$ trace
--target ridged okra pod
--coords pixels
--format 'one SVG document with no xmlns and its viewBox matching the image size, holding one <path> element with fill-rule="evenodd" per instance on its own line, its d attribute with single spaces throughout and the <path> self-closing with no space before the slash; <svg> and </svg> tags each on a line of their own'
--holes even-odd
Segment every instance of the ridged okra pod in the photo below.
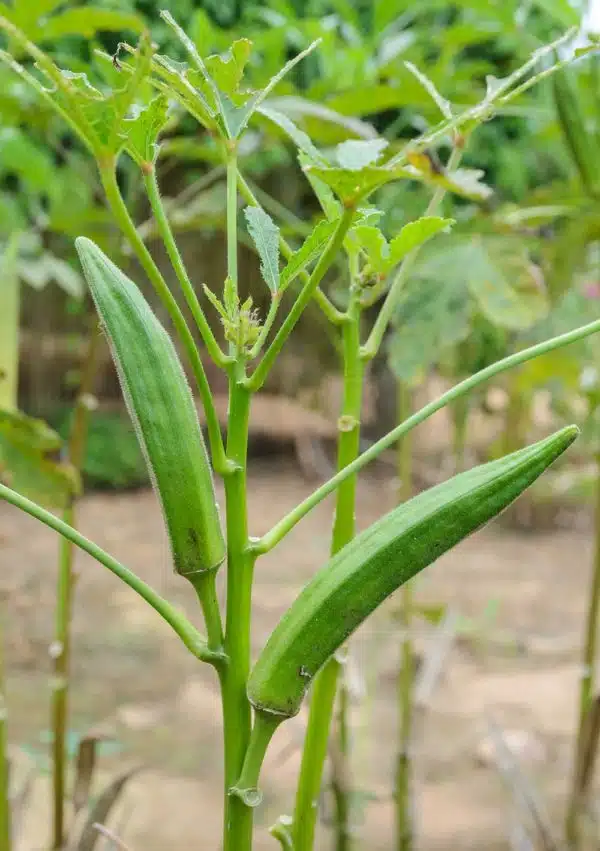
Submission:
<svg viewBox="0 0 600 851">
<path fill-rule="evenodd" d="M 212 473 L 193 398 L 182 366 L 172 341 L 135 284 L 89 239 L 81 237 L 76 240 L 76 246 L 93 299 L 109 342 L 129 411 L 156 491 L 162 507 L 168 532 L 175 572 L 188 578 L 218 568 L 225 558 L 226 548 L 221 526 Z"/>
<path fill-rule="evenodd" d="M 258 713 L 284 719 L 298 712 L 309 684 L 321 667 L 377 606 L 409 579 L 502 511 L 539 477 L 541 473 L 565 451 L 578 434 L 577 426 L 570 426 L 541 441 L 496 461 L 471 469 L 417 496 L 393 510 L 347 545 L 308 583 L 271 634 L 252 671 L 248 684 L 248 696 Z"/>
</svg>

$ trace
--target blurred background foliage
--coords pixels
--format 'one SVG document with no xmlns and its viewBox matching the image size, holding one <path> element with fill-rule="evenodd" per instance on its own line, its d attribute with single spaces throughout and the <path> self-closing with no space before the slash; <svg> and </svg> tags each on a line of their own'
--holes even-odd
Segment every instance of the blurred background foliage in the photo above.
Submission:
<svg viewBox="0 0 600 851">
<path fill-rule="evenodd" d="M 91 4 L 53 0 L 12 0 L 0 8 L 64 68 L 76 73 L 85 71 L 95 85 L 101 78 L 97 49 L 113 55 L 122 41 L 135 41 L 146 27 L 163 53 L 182 61 L 181 46 L 158 16 L 163 7 L 171 11 L 205 56 L 224 53 L 235 39 L 249 39 L 254 45 L 246 70 L 247 84 L 258 89 L 291 57 L 320 37 L 321 45 L 280 84 L 270 102 L 324 148 L 349 138 L 385 137 L 393 150 L 439 120 L 439 109 L 407 62 L 421 70 L 449 102 L 463 108 L 482 99 L 488 77 L 504 77 L 521 64 L 535 49 L 581 21 L 586 7 L 564 0 L 314 0 L 96 0 Z M 452 234 L 438 238 L 422 254 L 406 289 L 376 374 L 391 373 L 417 387 L 434 369 L 451 378 L 464 375 L 553 328 L 564 330 L 595 315 L 600 308 L 598 274 L 600 219 L 579 163 L 561 128 L 553 86 L 543 83 L 476 131 L 464 158 L 465 165 L 482 169 L 495 194 L 482 205 L 448 196 L 443 213 L 458 220 Z M 111 225 L 91 162 L 64 123 L 5 66 L 0 66 L 0 241 L 18 234 L 17 278 L 23 286 L 21 316 L 20 407 L 46 417 L 59 428 L 65 427 L 65 410 L 77 385 L 82 348 L 92 325 L 73 248 L 74 238 L 82 233 L 94 239 L 133 274 L 138 273 Z M 188 267 L 195 271 L 195 283 L 220 290 L 223 280 L 224 176 L 212 138 L 175 109 L 161 146 L 159 178 Z M 258 116 L 241 149 L 241 168 L 292 244 L 302 238 L 319 212 L 290 143 L 273 122 Z M 144 481 L 132 436 L 117 414 L 100 411 L 94 416 L 87 473 L 92 483 L 122 487 Z M 268 389 L 295 394 L 336 364 L 336 356 L 318 322 L 318 311 L 308 311 L 287 354 L 291 363 L 299 350 L 302 368 L 294 370 L 283 360 Z M 581 355 L 589 356 L 593 341 L 562 354 L 558 378 L 555 362 L 518 375 L 506 392 L 525 396 L 550 385 L 558 408 L 569 394 L 580 393 Z M 427 192 L 419 184 L 401 183 L 385 187 L 376 198 L 389 237 L 426 208 Z M 592 55 L 569 71 L 590 141 L 600 139 L 599 64 Z M 135 173 L 124 161 L 120 176 L 128 204 L 168 277 L 169 270 L 156 244 Z M 242 285 L 263 308 L 256 259 L 248 246 L 242 261 Z M 119 394 L 108 357 L 104 357 L 98 388 L 99 397 L 110 401 Z M 430 154 L 445 160 L 444 147 Z M 389 425 L 379 410 L 380 430 Z"/>
</svg>

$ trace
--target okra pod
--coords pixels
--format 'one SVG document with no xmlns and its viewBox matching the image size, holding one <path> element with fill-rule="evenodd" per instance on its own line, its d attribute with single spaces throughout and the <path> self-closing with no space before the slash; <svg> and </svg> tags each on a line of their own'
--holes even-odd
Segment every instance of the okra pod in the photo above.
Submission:
<svg viewBox="0 0 600 851">
<path fill-rule="evenodd" d="M 215 493 L 212 473 L 193 398 L 182 366 L 172 341 L 136 285 L 89 239 L 81 237 L 76 240 L 76 246 L 92 296 L 113 355 L 129 412 L 163 511 L 169 537 L 174 568 L 177 573 L 188 578 L 218 568 L 225 558 L 226 550 Z"/>
<path fill-rule="evenodd" d="M 579 431 L 576 426 L 570 426 L 541 441 L 496 461 L 471 469 L 417 496 L 393 510 L 353 540 L 330 560 L 305 587 L 273 631 L 254 666 L 248 681 L 248 696 L 258 713 L 281 718 L 290 717 L 298 712 L 309 684 L 324 664 L 376 607 L 404 583 L 503 510 L 525 490 L 575 439 Z"/>
</svg>

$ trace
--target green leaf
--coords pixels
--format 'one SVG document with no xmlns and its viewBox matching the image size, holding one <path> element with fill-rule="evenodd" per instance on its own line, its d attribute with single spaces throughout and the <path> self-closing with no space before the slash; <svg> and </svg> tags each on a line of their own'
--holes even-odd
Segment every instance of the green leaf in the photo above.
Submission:
<svg viewBox="0 0 600 851">
<path fill-rule="evenodd" d="M 379 160 L 383 151 L 387 147 L 388 143 L 386 139 L 374 139 L 370 140 L 348 140 L 340 144 L 336 148 L 335 153 L 338 164 L 344 169 L 355 171 L 359 171 L 366 167 L 375 163 Z"/>
<path fill-rule="evenodd" d="M 304 166 L 304 171 L 309 179 L 314 176 L 324 182 L 347 206 L 355 206 L 380 186 L 398 179 L 412 177 L 411 173 L 405 168 L 388 169 L 387 167 L 367 166 L 358 171 L 342 168 L 309 165 Z"/>
<path fill-rule="evenodd" d="M 426 372 L 443 357 L 449 348 L 466 339 L 469 333 L 472 302 L 465 283 L 457 273 L 445 281 L 433 276 L 426 278 L 413 278 L 406 286 L 402 293 L 387 346 L 388 361 L 391 369 L 398 378 L 413 385 L 423 378 Z"/>
<path fill-rule="evenodd" d="M 75 470 L 69 465 L 61 462 L 58 455 L 62 442 L 59 436 L 42 421 L 31 418 L 19 412 L 1 410 L 0 415 L 0 479 L 29 498 L 48 507 L 61 508 L 67 505 L 72 496 L 78 493 L 80 489 L 79 479 Z"/>
<path fill-rule="evenodd" d="M 320 140 L 329 139 L 333 130 L 342 131 L 345 138 L 348 134 L 367 140 L 378 138 L 378 134 L 372 125 L 355 117 L 347 115 L 328 106 L 294 95 L 290 95 L 269 99 L 269 106 L 287 115 L 294 120 L 303 120 L 307 125 L 307 129 L 313 139 Z"/>
<path fill-rule="evenodd" d="M 397 236 L 391 240 L 390 247 L 389 261 L 386 271 L 392 268 L 407 254 L 417 247 L 425 243 L 434 236 L 442 232 L 447 232 L 455 222 L 453 219 L 431 216 L 421 218 L 405 225 Z"/>
<path fill-rule="evenodd" d="M 252 42 L 247 39 L 243 38 L 235 41 L 224 55 L 215 55 L 207 57 L 205 64 L 207 69 L 220 91 L 232 98 L 238 93 L 239 86 L 243 77 L 245 67 L 249 59 L 252 49 Z"/>
<path fill-rule="evenodd" d="M 540 8 L 553 18 L 561 27 L 573 27 L 578 26 L 580 22 L 579 13 L 572 3 L 567 0 L 535 0 L 533 5 Z"/>
<path fill-rule="evenodd" d="M 342 211 L 341 205 L 334 195 L 330 187 L 313 172 L 309 167 L 314 165 L 314 161 L 308 156 L 302 152 L 299 152 L 298 160 L 310 185 L 325 214 L 330 221 L 337 219 L 341 215 Z"/>
<path fill-rule="evenodd" d="M 292 256 L 281 274 L 281 288 L 287 287 L 295 277 L 315 259 L 320 256 L 336 228 L 339 220 L 332 220 L 323 219 L 318 222 L 302 245 Z"/>
<path fill-rule="evenodd" d="M 168 100 L 166 96 L 161 94 L 156 97 L 146 106 L 137 108 L 133 116 L 124 120 L 124 125 L 127 140 L 125 146 L 126 150 L 139 167 L 149 163 L 155 163 L 158 156 L 159 148 L 157 141 L 160 133 L 167 122 L 168 110 Z"/>
<path fill-rule="evenodd" d="M 39 192 L 49 192 L 55 179 L 56 169 L 48 150 L 37 145 L 30 136 L 13 127 L 3 127 L 0 131 L 0 176 L 11 172 L 18 176 L 28 190 Z"/>
<path fill-rule="evenodd" d="M 89 39 L 93 38 L 99 32 L 115 32 L 120 33 L 126 30 L 136 33 L 141 33 L 145 27 L 143 17 L 134 13 L 128 13 L 87 5 L 84 7 L 67 9 L 45 20 L 35 30 L 27 34 L 39 43 L 42 43 L 73 35 Z"/>
<path fill-rule="evenodd" d="M 425 75 L 411 62 L 406 61 L 404 65 L 417 79 L 425 89 L 438 107 L 444 118 L 448 119 L 452 119 L 452 111 L 450 102 L 441 95 L 431 80 Z"/>
<path fill-rule="evenodd" d="M 493 324 L 512 330 L 523 330 L 530 327 L 547 313 L 548 306 L 544 293 L 539 290 L 526 254 L 519 245 L 515 246 L 514 241 L 474 239 L 464 243 L 451 262 L 462 262 L 467 284 L 482 312 Z M 520 289 L 515 288 L 520 284 Z"/>
<path fill-rule="evenodd" d="M 280 277 L 279 264 L 279 243 L 280 231 L 268 214 L 259 207 L 251 206 L 244 209 L 249 233 L 257 249 L 261 263 L 260 268 L 262 276 L 273 295 L 278 294 Z"/>
</svg>

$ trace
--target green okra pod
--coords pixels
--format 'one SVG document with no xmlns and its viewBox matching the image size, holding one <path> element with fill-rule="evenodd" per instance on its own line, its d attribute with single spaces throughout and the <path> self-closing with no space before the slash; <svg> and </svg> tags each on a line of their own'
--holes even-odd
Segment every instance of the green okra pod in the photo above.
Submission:
<svg viewBox="0 0 600 851">
<path fill-rule="evenodd" d="M 181 364 L 172 341 L 135 284 L 89 239 L 81 237 L 76 240 L 76 246 L 93 299 L 111 348 L 128 408 L 162 507 L 170 541 L 174 568 L 177 573 L 188 578 L 217 568 L 224 561 L 226 550 L 215 493 L 212 473 L 193 398 Z"/>
<path fill-rule="evenodd" d="M 599 190 L 596 147 L 594 138 L 589 131 L 586 126 L 581 106 L 579 93 L 570 73 L 570 69 L 565 69 L 554 75 L 552 81 L 554 101 L 556 108 L 559 125 L 579 174 L 583 187 L 592 197 L 596 197 Z"/>
<path fill-rule="evenodd" d="M 248 696 L 258 713 L 284 719 L 298 712 L 309 684 L 322 666 L 377 606 L 405 582 L 503 510 L 540 476 L 543 471 L 573 442 L 579 431 L 576 426 L 570 426 L 541 441 L 496 461 L 471 469 L 417 496 L 389 513 L 343 548 L 306 586 L 271 634 L 252 671 L 248 683 Z"/>
</svg>

